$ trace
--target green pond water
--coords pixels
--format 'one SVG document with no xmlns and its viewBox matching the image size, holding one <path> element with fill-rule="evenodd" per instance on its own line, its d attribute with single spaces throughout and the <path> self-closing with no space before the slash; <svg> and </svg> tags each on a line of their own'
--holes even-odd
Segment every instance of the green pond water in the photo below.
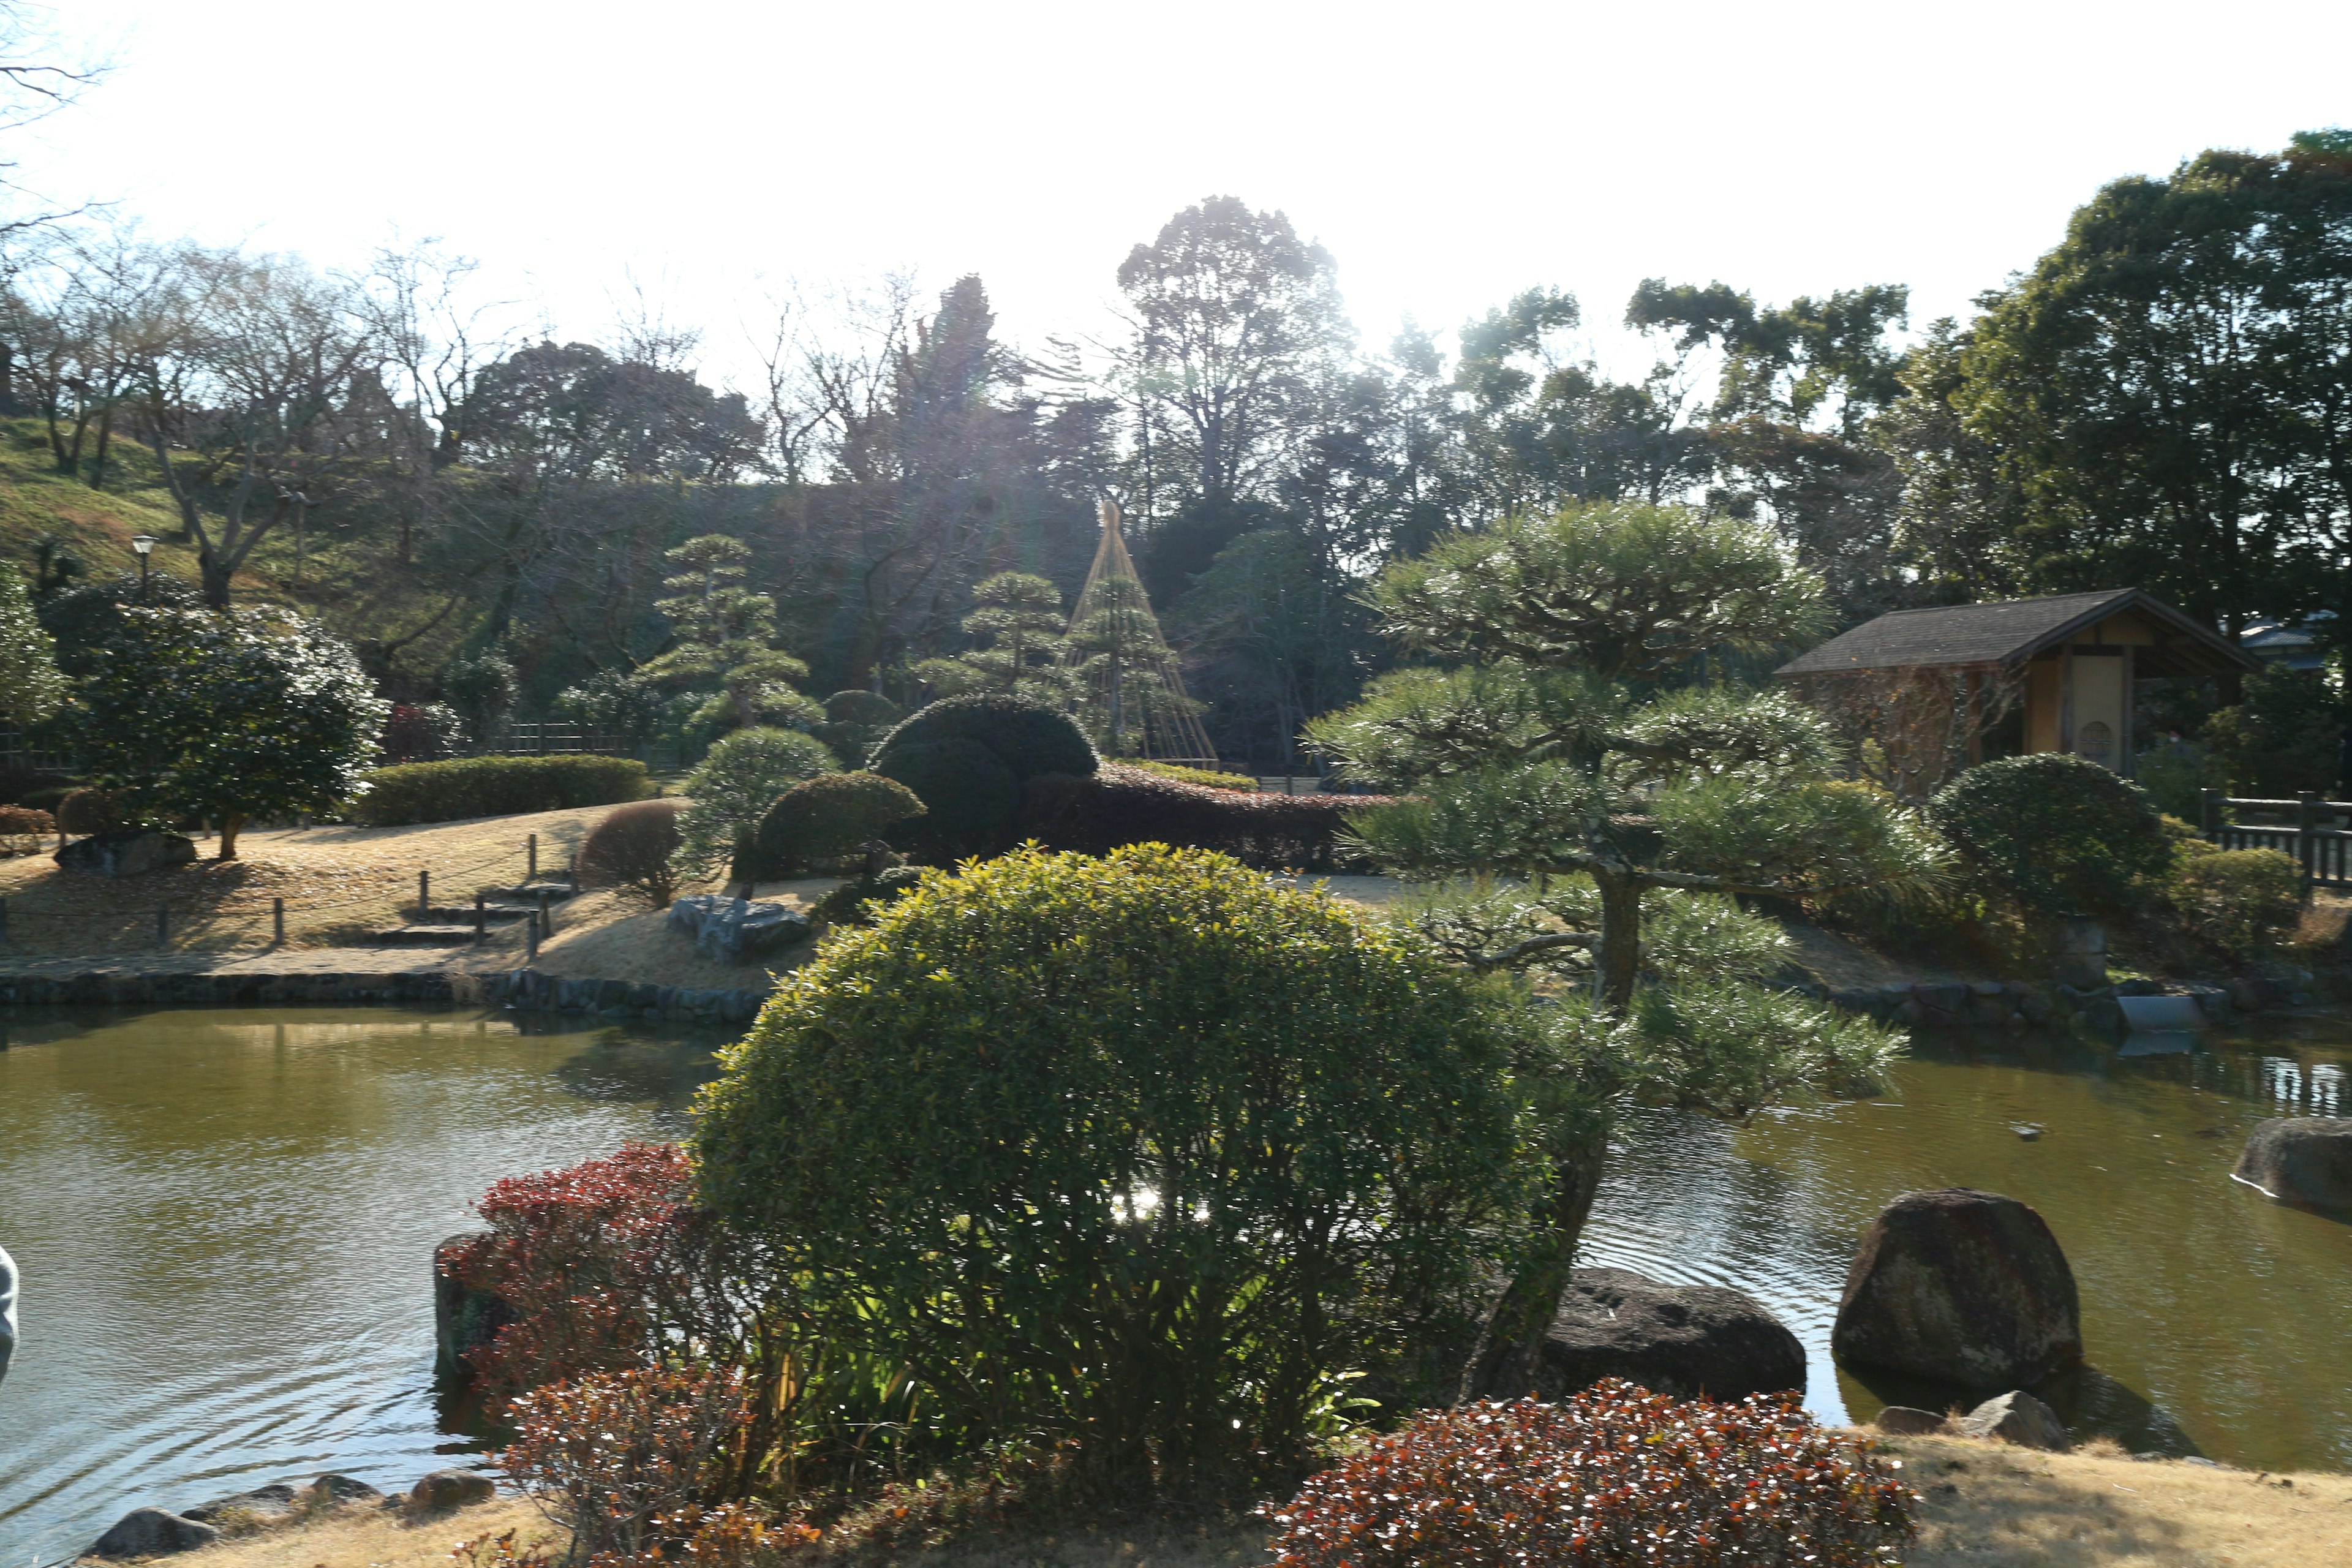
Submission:
<svg viewBox="0 0 2352 1568">
<path fill-rule="evenodd" d="M 451 1010 L 0 1011 L 0 1238 L 24 1271 L 21 1352 L 0 1394 L 0 1568 L 50 1562 L 139 1503 L 175 1506 L 333 1467 L 391 1489 L 475 1447 L 434 1398 L 429 1257 L 436 1241 L 468 1226 L 467 1204 L 497 1176 L 571 1163 L 638 1137 L 677 1137 L 716 1039 Z M 1587 1261 L 1747 1289 L 1778 1311 L 1808 1346 L 1811 1407 L 1835 1421 L 1936 1392 L 1865 1387 L 1831 1366 L 1826 1347 L 1839 1289 L 1859 1234 L 1885 1202 L 1911 1188 L 1963 1184 L 2010 1193 L 2039 1207 L 2067 1250 L 2082 1289 L 2090 1368 L 2049 1393 L 2078 1420 L 2133 1444 L 2259 1467 L 2352 1469 L 2351 1226 L 2274 1205 L 2227 1176 L 2248 1128 L 2268 1115 L 2347 1113 L 2352 1024 L 2306 1018 L 2164 1054 L 2043 1036 L 1926 1040 L 1875 1100 L 1783 1111 L 1736 1129 L 1660 1112 L 1629 1126 L 1591 1229 Z"/>
</svg>

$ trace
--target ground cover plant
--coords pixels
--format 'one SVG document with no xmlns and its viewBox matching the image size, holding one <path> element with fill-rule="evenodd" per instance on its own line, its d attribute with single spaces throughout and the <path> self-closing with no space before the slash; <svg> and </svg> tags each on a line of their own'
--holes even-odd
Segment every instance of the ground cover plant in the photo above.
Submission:
<svg viewBox="0 0 2352 1568">
<path fill-rule="evenodd" d="M 1276 1525 L 1275 1568 L 1706 1568 L 1732 1563 L 1765 1568 L 1853 1568 L 1896 1563 L 1914 1534 L 1909 1493 L 1886 1462 L 1858 1443 L 1820 1430 L 1790 1394 L 1730 1404 L 1674 1400 L 1612 1378 L 1555 1404 L 1480 1402 L 1421 1416 L 1310 1479 L 1291 1502 L 1265 1510 Z"/>
<path fill-rule="evenodd" d="M 1532 1114 L 1512 1076 L 1522 1015 L 1412 938 L 1314 893 L 1278 889 L 1225 857 L 1145 845 L 1097 859 L 1026 849 L 950 874 L 938 870 L 789 976 L 705 1096 L 693 1149 L 700 1199 L 788 1268 L 815 1338 L 903 1372 L 934 1459 L 970 1457 L 993 1442 L 1069 1443 L 1080 1470 L 1141 1493 L 1210 1490 L 1293 1469 L 1338 1424 L 1353 1373 L 1410 1359 L 1409 1347 L 1465 1342 L 1480 1271 L 1510 1252 L 1530 1199 Z"/>
</svg>

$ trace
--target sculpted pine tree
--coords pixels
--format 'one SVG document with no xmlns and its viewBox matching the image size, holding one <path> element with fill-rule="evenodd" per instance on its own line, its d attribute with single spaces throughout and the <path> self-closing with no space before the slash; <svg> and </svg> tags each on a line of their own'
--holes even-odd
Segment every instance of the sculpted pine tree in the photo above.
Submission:
<svg viewBox="0 0 2352 1568">
<path fill-rule="evenodd" d="M 695 716 L 701 722 L 724 722 L 740 731 L 788 720 L 822 722 L 823 709 L 789 683 L 807 679 L 806 664 L 774 647 L 776 612 L 773 597 L 745 586 L 750 549 L 738 539 L 709 534 L 668 551 L 667 559 L 684 569 L 663 583 L 673 594 L 655 606 L 677 626 L 677 645 L 642 668 L 640 675 L 656 679 L 678 677 L 714 679 L 720 689 Z"/>
<path fill-rule="evenodd" d="M 1381 860 L 1403 876 L 1437 886 L 1419 909 L 1423 930 L 1474 969 L 1500 972 L 1548 969 L 1575 992 L 1543 1014 L 1541 1058 L 1527 1063 L 1526 1083 L 1550 1141 L 1554 1174 L 1534 1247 L 1500 1300 L 1465 1384 L 1471 1394 L 1509 1396 L 1527 1390 L 1599 1185 L 1614 1115 L 1641 1100 L 1742 1118 L 1781 1095 L 1866 1082 L 1900 1043 L 1868 1023 L 1757 984 L 1780 964 L 1787 942 L 1775 924 L 1740 910 L 1734 898 L 1819 899 L 1916 885 L 1933 870 L 1927 837 L 1880 791 L 1839 779 L 1832 739 L 1820 720 L 1786 698 L 1704 679 L 1725 660 L 1788 646 L 1815 630 L 1822 589 L 1760 526 L 1663 507 L 1611 503 L 1457 537 L 1385 573 L 1370 597 L 1387 631 L 1415 651 L 1453 662 L 1390 674 L 1357 706 L 1316 722 L 1309 734 L 1354 777 L 1412 796 L 1361 814 L 1356 831 Z"/>
<path fill-rule="evenodd" d="M 1075 678 L 1064 662 L 1066 617 L 1060 592 L 1049 579 L 1030 574 L 1002 573 L 982 580 L 973 590 L 975 608 L 961 620 L 962 629 L 980 645 L 953 658 L 923 660 L 913 670 L 937 696 L 946 697 L 976 691 L 1005 692 L 1033 698 L 1054 706 L 1067 706 Z"/>
</svg>

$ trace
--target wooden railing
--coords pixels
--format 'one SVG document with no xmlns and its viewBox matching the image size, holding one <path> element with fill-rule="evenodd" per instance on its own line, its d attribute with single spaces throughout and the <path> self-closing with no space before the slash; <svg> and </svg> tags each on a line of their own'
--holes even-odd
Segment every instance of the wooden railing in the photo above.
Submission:
<svg viewBox="0 0 2352 1568">
<path fill-rule="evenodd" d="M 2340 825 L 2352 822 L 2352 802 L 2329 801 L 2310 791 L 2290 799 L 2232 797 L 2207 789 L 2200 795 L 2200 826 L 2205 837 L 2224 849 L 2269 848 L 2286 854 L 2301 867 L 2306 884 L 2352 889 L 2352 833 Z M 2248 816 L 2282 820 L 2242 820 Z"/>
</svg>

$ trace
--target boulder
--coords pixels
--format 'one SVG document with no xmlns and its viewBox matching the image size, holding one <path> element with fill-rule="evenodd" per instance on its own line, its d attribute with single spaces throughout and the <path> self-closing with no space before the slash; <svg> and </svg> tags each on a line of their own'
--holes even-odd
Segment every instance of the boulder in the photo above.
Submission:
<svg viewBox="0 0 2352 1568">
<path fill-rule="evenodd" d="M 1538 1386 L 1542 1396 L 1557 1398 L 1613 1375 L 1674 1397 L 1705 1396 L 1727 1402 L 1756 1394 L 1804 1389 L 1806 1356 L 1795 1336 L 1763 1307 L 1740 1291 L 1722 1287 L 1669 1285 L 1619 1268 L 1576 1269 L 1543 1346 Z"/>
<path fill-rule="evenodd" d="M 456 1252 L 481 1233 L 468 1233 L 449 1237 L 436 1247 L 433 1261 L 436 1331 L 439 1371 L 460 1384 L 471 1374 L 467 1353 L 489 1342 L 499 1330 L 515 1321 L 517 1315 L 509 1304 L 495 1293 L 468 1285 L 452 1270 Z"/>
<path fill-rule="evenodd" d="M 813 931 L 808 919 L 779 903 L 702 894 L 681 897 L 671 904 L 667 920 L 667 928 L 694 939 L 698 955 L 717 963 L 740 963 L 805 940 Z"/>
<path fill-rule="evenodd" d="M 155 1507 L 142 1507 L 123 1516 L 82 1554 L 119 1560 L 184 1552 L 209 1544 L 219 1539 L 221 1532 L 214 1527 Z"/>
<path fill-rule="evenodd" d="M 2053 1409 L 2030 1394 L 2014 1390 L 1983 1402 L 1955 1425 L 1961 1435 L 1982 1439 L 1998 1438 L 2019 1446 L 2061 1453 L 2071 1450 L 2071 1438 Z"/>
<path fill-rule="evenodd" d="M 320 1475 L 305 1490 L 311 1497 L 334 1506 L 353 1503 L 382 1502 L 384 1495 L 378 1488 L 351 1477 L 332 1472 Z"/>
<path fill-rule="evenodd" d="M 2232 1173 L 2234 1178 L 2257 1188 L 2276 1202 L 2336 1209 L 2352 1208 L 2352 1118 L 2302 1117 L 2267 1120 L 2257 1125 Z"/>
<path fill-rule="evenodd" d="M 1946 1426 L 1945 1417 L 1932 1411 L 1905 1405 L 1888 1405 L 1880 1411 L 1874 1423 L 1878 1429 L 1891 1435 L 1921 1435 L 1940 1432 Z"/>
<path fill-rule="evenodd" d="M 456 1469 L 440 1469 L 424 1476 L 408 1493 L 411 1506 L 420 1510 L 441 1511 L 467 1507 L 490 1500 L 496 1489 L 490 1479 L 469 1471 Z"/>
<path fill-rule="evenodd" d="M 182 1518 L 215 1524 L 222 1514 L 240 1512 L 264 1516 L 281 1515 L 289 1510 L 297 1495 L 295 1487 L 285 1483 L 276 1483 L 220 1499 L 183 1510 Z"/>
<path fill-rule="evenodd" d="M 1971 1390 L 1989 1390 L 2035 1383 L 2080 1361 L 2083 1350 L 2076 1284 L 2063 1252 L 2039 1213 L 2015 1199 L 1965 1187 L 1904 1194 L 1874 1221 L 1850 1268 L 1832 1333 L 1832 1352 L 1841 1363 Z"/>
<path fill-rule="evenodd" d="M 16 1343 L 17 1331 L 16 1310 L 17 1274 L 13 1260 L 4 1247 L 0 1249 L 0 1382 L 4 1382 Z"/>
<path fill-rule="evenodd" d="M 159 869 L 194 863 L 198 858 L 195 843 L 184 836 L 163 832 L 126 830 L 99 834 L 73 841 L 54 853 L 52 858 L 62 870 L 110 879 L 137 876 Z"/>
</svg>

